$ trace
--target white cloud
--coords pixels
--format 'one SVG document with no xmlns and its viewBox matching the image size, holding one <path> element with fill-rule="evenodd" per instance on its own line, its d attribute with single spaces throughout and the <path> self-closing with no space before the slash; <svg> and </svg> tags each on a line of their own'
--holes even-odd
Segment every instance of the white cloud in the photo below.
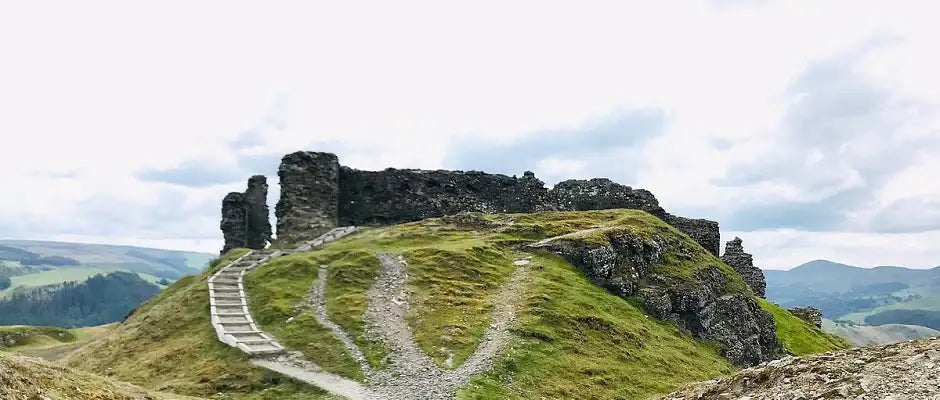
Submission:
<svg viewBox="0 0 940 400">
<path fill-rule="evenodd" d="M 0 136 L 0 176 L 11 193 L 0 197 L 0 236 L 53 237 L 121 243 L 162 243 L 214 252 L 220 246 L 215 205 L 228 190 L 241 190 L 249 173 L 266 172 L 276 192 L 276 158 L 297 149 L 336 151 L 346 165 L 362 168 L 406 167 L 439 168 L 455 157 L 455 143 L 469 136 L 480 142 L 510 142 L 535 132 L 576 130 L 620 110 L 661 109 L 664 129 L 649 139 L 601 156 L 552 155 L 532 161 L 531 169 L 544 169 L 546 174 L 606 175 L 632 186 L 650 189 L 671 213 L 725 219 L 750 206 L 781 199 L 810 198 L 824 202 L 835 193 L 872 184 L 870 174 L 848 165 L 810 157 L 793 179 L 770 179 L 743 190 L 713 185 L 713 179 L 750 173 L 735 166 L 764 162 L 766 151 L 773 152 L 792 97 L 787 92 L 807 67 L 878 37 L 898 38 L 852 66 L 896 99 L 916 99 L 908 114 L 891 114 L 892 135 L 938 135 L 936 116 L 923 112 L 940 104 L 940 58 L 934 55 L 940 31 L 932 5 L 917 1 L 884 2 L 872 1 L 704 1 L 690 2 L 594 1 L 573 3 L 481 1 L 459 5 L 430 1 L 351 3 L 280 2 L 264 3 L 168 1 L 144 5 L 115 1 L 41 3 L 12 1 L 0 5 Z M 872 201 L 845 213 L 845 230 L 884 238 L 872 224 L 894 204 L 929 205 L 940 193 L 930 172 L 940 170 L 940 160 L 915 157 L 882 185 L 872 188 Z M 864 240 L 877 263 L 940 264 L 936 254 L 924 252 L 899 255 Z M 193 205 L 166 210 L 159 225 L 137 214 L 171 192 Z M 877 158 L 883 148 L 843 130 L 850 153 Z M 96 232 L 87 204 L 99 204 L 118 222 Z M 905 234 L 905 242 L 924 247 L 933 239 L 930 232 Z M 790 240 L 792 253 L 825 252 L 813 243 Z M 742 234 L 747 247 L 754 237 L 789 237 L 776 229 Z M 201 166 L 218 173 L 194 176 Z M 821 232 L 836 239 L 848 233 Z"/>
</svg>

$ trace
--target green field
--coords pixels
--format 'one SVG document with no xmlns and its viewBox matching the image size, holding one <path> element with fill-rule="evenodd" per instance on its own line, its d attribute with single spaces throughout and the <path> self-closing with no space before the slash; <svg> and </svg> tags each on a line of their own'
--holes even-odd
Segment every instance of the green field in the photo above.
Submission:
<svg viewBox="0 0 940 400">
<path fill-rule="evenodd" d="M 12 285 L 9 289 L 0 291 L 0 298 L 6 297 L 13 293 L 17 288 L 33 288 L 41 286 L 59 284 L 72 281 L 73 282 L 80 283 L 98 274 L 105 275 L 111 272 L 120 271 L 125 271 L 121 268 L 107 267 L 80 266 L 76 267 L 65 267 L 42 271 L 31 274 L 15 276 L 11 277 Z M 156 285 L 162 278 L 143 273 L 136 273 L 143 279 Z"/>
</svg>

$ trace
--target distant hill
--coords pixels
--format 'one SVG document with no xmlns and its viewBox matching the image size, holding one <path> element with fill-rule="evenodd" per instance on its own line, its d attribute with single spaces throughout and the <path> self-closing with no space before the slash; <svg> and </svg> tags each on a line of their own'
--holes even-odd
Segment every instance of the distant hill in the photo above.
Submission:
<svg viewBox="0 0 940 400">
<path fill-rule="evenodd" d="M 215 255 L 208 253 L 204 253 L 125 246 L 24 240 L 0 240 L 0 263 L 11 270 L 20 267 L 34 267 L 38 269 L 49 269 L 57 267 L 71 267 L 75 266 L 99 268 L 109 270 L 123 270 L 174 280 L 184 275 L 200 272 Z"/>
<path fill-rule="evenodd" d="M 940 336 L 940 331 L 919 325 L 889 324 L 875 326 L 867 325 L 860 325 L 845 321 L 839 321 L 835 322 L 827 319 L 823 321 L 823 327 L 825 331 L 844 337 L 857 346 L 864 346 L 874 344 L 887 344 L 916 339 L 931 337 Z"/>
<path fill-rule="evenodd" d="M 929 269 L 913 269 L 894 266 L 884 266 L 872 268 L 862 268 L 824 260 L 815 260 L 788 270 L 764 270 L 767 286 L 767 298 L 785 307 L 812 306 L 819 308 L 827 319 L 844 321 L 851 325 L 829 325 L 828 331 L 846 336 L 857 342 L 886 343 L 934 335 L 938 326 L 940 311 L 940 267 Z"/>
<path fill-rule="evenodd" d="M 133 308 L 182 276 L 201 272 L 212 258 L 213 254 L 124 246 L 21 240 L 0 240 L 0 324 L 34 324 L 67 327 L 96 325 L 119 321 Z"/>
<path fill-rule="evenodd" d="M 65 327 L 76 327 L 100 325 L 119 321 L 142 302 L 150 298 L 160 290 L 158 286 L 143 280 L 137 274 L 118 271 L 103 275 L 97 275 L 81 283 L 67 282 L 61 285 L 53 285 L 22 291 L 0 300 L 0 325 L 45 325 Z"/>
</svg>

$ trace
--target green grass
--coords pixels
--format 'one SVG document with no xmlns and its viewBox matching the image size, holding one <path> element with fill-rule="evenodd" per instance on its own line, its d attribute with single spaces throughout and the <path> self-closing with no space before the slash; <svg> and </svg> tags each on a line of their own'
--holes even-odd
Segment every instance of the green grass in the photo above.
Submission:
<svg viewBox="0 0 940 400">
<path fill-rule="evenodd" d="M 316 321 L 313 312 L 308 308 L 298 308 L 297 305 L 304 303 L 312 286 L 316 283 L 321 260 L 310 253 L 277 258 L 264 266 L 248 273 L 245 280 L 246 290 L 249 294 L 249 305 L 253 318 L 267 332 L 275 336 L 281 343 L 289 348 L 301 351 L 309 359 L 316 363 L 327 371 L 361 381 L 365 377 L 359 366 L 349 355 L 341 342 L 333 336 L 331 332 Z"/>
<path fill-rule="evenodd" d="M 110 332 L 118 324 L 105 325 L 68 329 L 53 327 L 12 326 L 0 327 L 0 351 L 13 352 L 22 355 L 42 358 L 48 360 L 55 360 L 83 345 Z M 5 346 L 10 344 L 14 342 L 14 346 Z"/>
<path fill-rule="evenodd" d="M 14 293 L 14 290 L 28 288 L 72 282 L 81 283 L 96 275 L 105 275 L 111 272 L 122 271 L 133 272 L 125 269 L 110 267 L 84 266 L 77 266 L 73 267 L 57 267 L 51 270 L 37 271 L 33 273 L 25 275 L 19 275 L 10 277 L 12 285 L 6 290 L 0 291 L 0 299 Z M 157 284 L 162 278 L 143 273 L 136 273 L 143 279 L 152 283 Z"/>
<path fill-rule="evenodd" d="M 0 388 L 0 398 L 9 399 L 142 399 L 168 400 L 183 399 L 186 397 L 169 394 L 152 392 L 132 385 L 116 381 L 84 372 L 74 370 L 35 359 L 0 353 L 0 369 L 3 373 Z"/>
<path fill-rule="evenodd" d="M 762 299 L 758 299 L 761 307 L 772 315 L 774 319 L 778 338 L 788 352 L 797 356 L 819 353 L 842 349 L 850 348 L 851 344 L 845 339 L 822 331 L 809 323 L 793 315 L 788 311 L 769 301 Z"/>
<path fill-rule="evenodd" d="M 521 338 L 496 365 L 493 371 L 477 378 L 459 392 L 459 399 L 513 398 L 518 399 L 560 398 L 571 399 L 639 399 L 668 393 L 686 383 L 708 379 L 735 371 L 735 367 L 719 355 L 717 348 L 694 340 L 674 325 L 649 318 L 639 306 L 612 295 L 588 282 L 579 270 L 558 257 L 540 255 L 533 258 L 534 276 L 526 292 L 526 301 L 519 317 L 520 326 L 514 332 Z"/>
<path fill-rule="evenodd" d="M 689 279 L 699 269 L 718 265 L 740 292 L 750 293 L 739 277 L 687 236 L 644 212 L 629 210 L 587 212 L 498 215 L 471 214 L 478 226 L 451 225 L 446 218 L 365 230 L 313 252 L 290 256 L 259 267 L 247 276 L 248 293 L 257 320 L 291 348 L 297 337 L 320 338 L 324 330 L 310 319 L 311 325 L 285 333 L 287 317 L 298 315 L 293 308 L 307 296 L 321 264 L 331 266 L 326 293 L 328 314 L 357 341 L 373 365 L 381 368 L 381 357 L 388 351 L 379 344 L 363 340 L 366 294 L 379 272 L 377 253 L 401 254 L 407 259 L 411 307 L 408 319 L 420 347 L 442 367 L 459 366 L 479 344 L 493 310 L 487 299 L 498 290 L 514 269 L 512 260 L 533 254 L 538 268 L 530 285 L 517 334 L 521 337 L 491 374 L 478 378 L 460 393 L 463 398 L 640 398 L 667 393 L 686 383 L 729 373 L 736 369 L 720 355 L 717 346 L 697 341 L 674 325 L 649 318 L 640 307 L 591 284 L 577 268 L 556 257 L 527 252 L 514 245 L 593 228 L 605 235 L 588 238 L 601 245 L 612 234 L 630 234 L 645 239 L 657 239 L 669 246 L 664 265 L 656 266 L 675 279 Z M 347 359 L 326 360 L 304 345 L 297 347 L 327 369 L 353 377 L 360 377 L 342 347 L 326 338 L 316 340 L 323 349 Z M 572 240 L 584 239 L 573 234 Z"/>
<path fill-rule="evenodd" d="M 69 343 L 77 340 L 76 335 L 68 329 L 53 327 L 13 326 L 0 326 L 0 350 L 11 350 L 27 346 L 50 342 L 61 343 Z"/>
<path fill-rule="evenodd" d="M 331 397 L 325 392 L 270 371 L 250 364 L 247 355 L 218 341 L 209 319 L 209 300 L 206 279 L 221 266 L 243 254 L 245 250 L 233 250 L 200 275 L 184 277 L 141 306 L 126 322 L 107 335 L 69 354 L 62 360 L 64 364 L 156 390 L 194 396 L 242 400 L 273 399 L 327 399 Z"/>
</svg>

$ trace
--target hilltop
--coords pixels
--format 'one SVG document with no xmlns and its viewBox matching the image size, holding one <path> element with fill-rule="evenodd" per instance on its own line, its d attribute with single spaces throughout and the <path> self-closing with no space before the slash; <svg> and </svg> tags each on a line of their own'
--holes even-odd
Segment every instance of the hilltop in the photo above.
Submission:
<svg viewBox="0 0 940 400">
<path fill-rule="evenodd" d="M 426 358 L 429 366 L 448 374 L 474 362 L 506 300 L 513 303 L 505 338 L 490 358 L 456 391 L 457 398 L 644 398 L 665 394 L 683 385 L 732 373 L 742 366 L 788 354 L 802 354 L 844 348 L 846 344 L 771 303 L 757 300 L 739 275 L 687 235 L 646 212 L 634 210 L 492 214 L 467 213 L 384 227 L 369 228 L 317 249 L 273 258 L 245 275 L 250 313 L 261 329 L 323 371 L 369 387 L 386 371 L 401 371 L 401 348 L 390 343 L 371 305 L 383 298 L 405 299 L 404 323 L 413 333 L 413 354 Z M 334 398 L 329 393 L 253 364 L 249 355 L 219 342 L 209 320 L 208 277 L 246 252 L 235 248 L 202 274 L 183 278 L 143 305 L 111 334 L 67 356 L 66 364 L 158 390 L 203 397 L 223 393 L 235 399 L 295 398 Z M 386 297 L 375 289 L 397 287 L 388 272 L 398 268 L 408 277 L 400 283 L 403 297 Z M 348 341 L 322 322 L 318 306 L 309 299 L 319 291 L 325 317 L 346 334 Z M 715 322 L 737 317 L 734 329 Z M 700 302 L 704 308 L 687 308 L 690 302 Z"/>
</svg>

